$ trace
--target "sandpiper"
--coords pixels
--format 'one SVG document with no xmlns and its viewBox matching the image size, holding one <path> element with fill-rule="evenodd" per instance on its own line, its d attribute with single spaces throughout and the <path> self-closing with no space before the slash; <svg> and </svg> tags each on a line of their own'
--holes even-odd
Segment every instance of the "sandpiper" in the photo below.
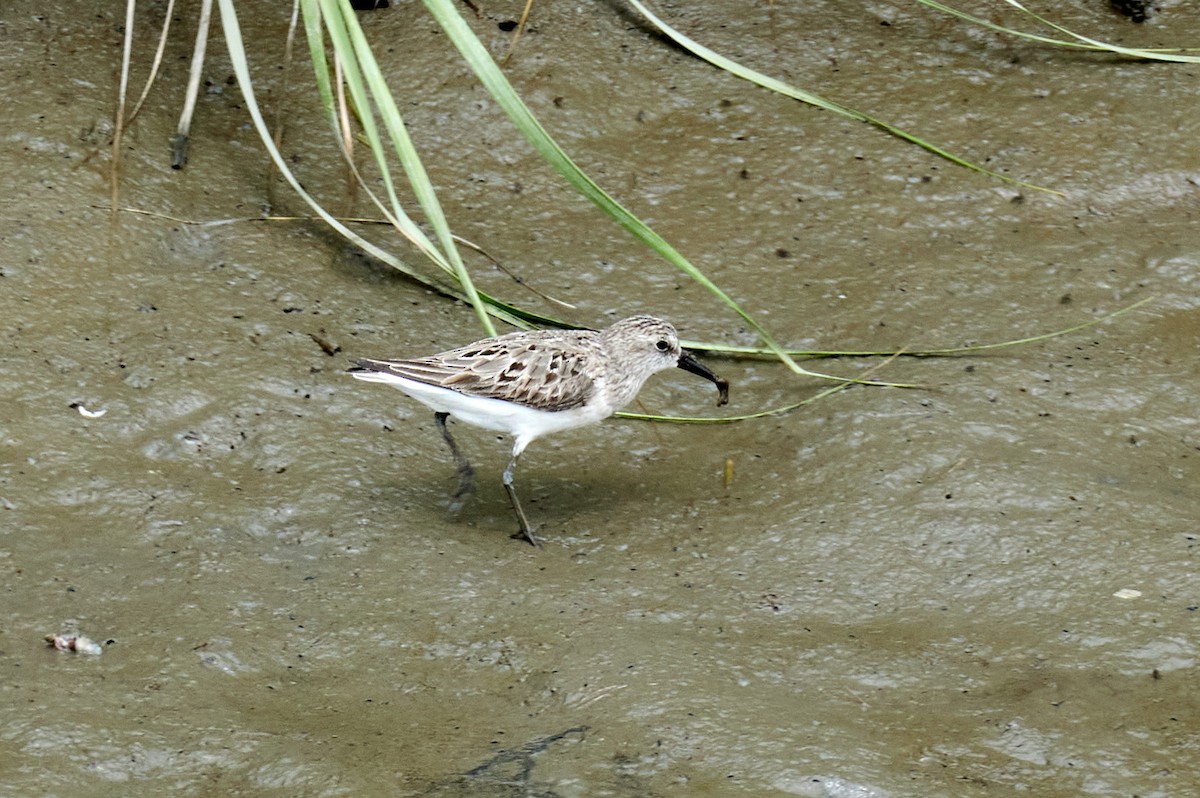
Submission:
<svg viewBox="0 0 1200 798">
<path fill-rule="evenodd" d="M 390 384 L 435 411 L 435 421 L 455 460 L 459 481 L 452 506 L 457 506 L 473 489 L 474 471 L 453 440 L 445 421 L 449 415 L 474 426 L 512 435 L 513 449 L 502 479 L 524 537 L 535 546 L 540 545 L 519 502 L 512 478 L 519 457 L 528 444 L 542 435 L 598 422 L 629 404 L 652 374 L 676 366 L 712 381 L 719 390 L 718 407 L 728 402 L 728 384 L 680 347 L 676 330 L 669 322 L 646 314 L 621 320 L 604 330 L 555 330 L 521 331 L 486 339 L 431 356 L 392 360 L 359 359 L 349 373 L 357 379 Z"/>
</svg>

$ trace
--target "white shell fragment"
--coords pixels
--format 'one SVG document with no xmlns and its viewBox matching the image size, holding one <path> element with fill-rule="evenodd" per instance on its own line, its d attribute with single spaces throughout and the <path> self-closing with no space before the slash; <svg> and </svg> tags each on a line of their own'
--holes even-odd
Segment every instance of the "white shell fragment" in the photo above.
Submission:
<svg viewBox="0 0 1200 798">
<path fill-rule="evenodd" d="M 81 403 L 72 403 L 71 407 L 74 407 L 83 417 L 91 419 L 99 418 L 105 415 L 108 409 L 102 409 L 94 411 L 88 409 Z"/>
<path fill-rule="evenodd" d="M 69 651 L 91 655 L 100 655 L 103 651 L 102 646 L 86 636 L 74 634 L 48 634 L 44 638 L 49 645 L 61 651 Z"/>
<path fill-rule="evenodd" d="M 1138 590 L 1129 588 L 1122 588 L 1114 593 L 1113 596 L 1120 599 L 1129 600 L 1139 598 L 1142 594 L 1142 592 Z"/>
</svg>

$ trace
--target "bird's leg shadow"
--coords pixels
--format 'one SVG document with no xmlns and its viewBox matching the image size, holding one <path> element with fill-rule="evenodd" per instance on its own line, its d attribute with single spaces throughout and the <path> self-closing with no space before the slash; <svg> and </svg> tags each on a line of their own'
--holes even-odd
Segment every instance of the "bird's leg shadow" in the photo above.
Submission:
<svg viewBox="0 0 1200 798">
<path fill-rule="evenodd" d="M 458 486 L 451 498 L 449 509 L 453 514 L 461 510 L 467 500 L 475 491 L 474 469 L 459 449 L 450 432 L 446 423 L 449 414 L 445 412 L 435 412 L 435 422 L 455 461 L 458 480 Z"/>
</svg>

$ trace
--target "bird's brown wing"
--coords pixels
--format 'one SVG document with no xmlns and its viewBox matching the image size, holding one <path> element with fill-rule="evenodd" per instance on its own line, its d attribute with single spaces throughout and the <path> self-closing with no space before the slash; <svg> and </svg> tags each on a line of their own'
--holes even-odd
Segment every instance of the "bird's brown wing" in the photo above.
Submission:
<svg viewBox="0 0 1200 798">
<path fill-rule="evenodd" d="M 359 367 L 385 372 L 427 384 L 448 388 L 464 394 L 504 400 L 539 409 L 559 411 L 578 407 L 586 402 L 594 387 L 588 366 L 600 358 L 599 350 L 587 341 L 572 341 L 570 346 L 526 335 L 515 339 L 504 337 L 486 340 L 425 358 L 393 360 L 362 360 Z"/>
</svg>

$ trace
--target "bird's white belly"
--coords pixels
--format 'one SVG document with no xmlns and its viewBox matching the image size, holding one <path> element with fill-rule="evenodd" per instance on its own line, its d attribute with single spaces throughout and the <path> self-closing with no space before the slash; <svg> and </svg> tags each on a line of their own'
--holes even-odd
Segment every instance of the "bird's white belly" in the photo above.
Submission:
<svg viewBox="0 0 1200 798">
<path fill-rule="evenodd" d="M 352 375 L 362 380 L 389 384 L 437 412 L 445 412 L 461 421 L 481 428 L 510 434 L 528 441 L 546 434 L 593 423 L 612 414 L 613 408 L 602 402 L 594 402 L 562 411 L 539 410 L 528 406 L 493 398 L 474 396 L 396 376 L 379 372 L 356 372 Z"/>
</svg>

